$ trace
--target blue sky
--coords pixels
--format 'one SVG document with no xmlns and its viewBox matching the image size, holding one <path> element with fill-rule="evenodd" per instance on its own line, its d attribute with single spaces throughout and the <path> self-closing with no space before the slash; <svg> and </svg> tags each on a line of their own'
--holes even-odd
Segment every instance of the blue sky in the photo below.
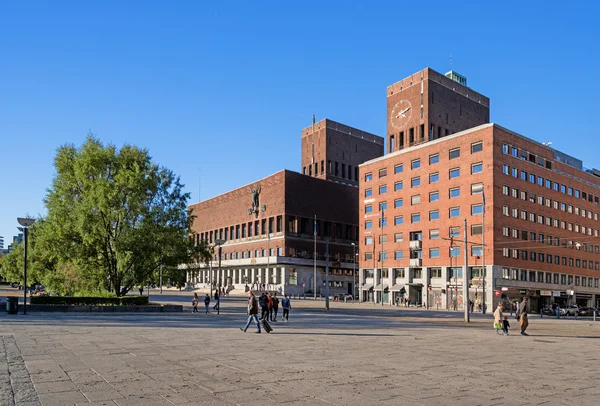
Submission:
<svg viewBox="0 0 600 406">
<path fill-rule="evenodd" d="M 16 216 L 45 214 L 43 200 L 53 176 L 53 158 L 56 148 L 66 143 L 81 144 L 90 130 L 105 142 L 146 146 L 155 160 L 178 173 L 196 202 L 200 175 L 203 200 L 282 169 L 300 170 L 300 130 L 310 124 L 313 113 L 319 120 L 326 117 L 380 135 L 385 136 L 387 86 L 427 66 L 442 72 L 449 70 L 451 54 L 454 69 L 468 77 L 469 86 L 491 98 L 491 121 L 542 142 L 552 141 L 554 147 L 584 160 L 587 167 L 600 167 L 599 149 L 595 142 L 600 96 L 599 7 L 596 2 L 488 2 L 371 2 L 323 1 L 281 2 L 271 1 L 85 2 L 75 1 L 39 2 L 0 2 L 0 234 L 10 241 L 16 232 Z"/>
</svg>

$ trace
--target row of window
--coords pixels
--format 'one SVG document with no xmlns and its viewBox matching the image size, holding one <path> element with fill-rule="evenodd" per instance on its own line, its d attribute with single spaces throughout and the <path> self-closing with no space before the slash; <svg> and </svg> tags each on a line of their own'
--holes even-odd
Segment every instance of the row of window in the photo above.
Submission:
<svg viewBox="0 0 600 406">
<path fill-rule="evenodd" d="M 448 271 L 447 276 L 448 280 L 458 278 L 462 278 L 463 272 L 463 267 L 448 267 L 447 270 Z M 393 279 L 405 279 L 407 274 L 406 269 L 404 268 L 392 268 Z M 438 267 L 430 267 L 429 270 L 430 277 L 433 279 L 442 278 L 442 268 Z M 471 279 L 476 278 L 480 278 L 483 272 L 483 267 L 468 267 L 471 275 Z M 414 279 L 422 279 L 426 273 L 424 269 L 420 268 L 411 269 Z M 374 278 L 374 269 L 364 269 L 365 278 Z M 384 267 L 382 276 L 384 280 L 389 277 L 389 269 Z M 376 271 L 380 272 L 383 271 L 379 269 Z"/>
<path fill-rule="evenodd" d="M 512 167 L 507 164 L 503 164 L 502 169 L 503 174 L 512 176 L 512 177 L 552 190 L 580 199 L 596 204 L 599 204 L 599 197 L 559 183 L 547 178 L 527 172 L 516 167 Z M 509 147 L 505 144 L 503 146 L 503 150 L 506 154 Z"/>
<path fill-rule="evenodd" d="M 449 170 L 449 180 L 455 179 L 460 177 L 460 168 L 456 167 Z M 471 165 L 471 174 L 481 173 L 484 165 L 480 162 Z M 411 178 L 411 188 L 419 187 L 421 184 L 421 178 L 422 177 L 419 176 Z M 437 172 L 429 175 L 429 183 L 431 184 L 439 182 L 439 173 Z M 394 191 L 398 191 L 403 190 L 403 181 L 398 181 L 394 183 Z M 388 190 L 388 186 L 384 184 L 379 186 L 379 195 L 386 194 Z M 372 187 L 365 190 L 365 197 L 371 197 L 373 193 Z"/>
<path fill-rule="evenodd" d="M 346 169 L 346 164 L 342 162 L 341 167 L 339 162 L 335 161 L 328 160 L 328 165 L 327 174 L 358 182 L 358 167 L 354 167 L 354 172 L 352 165 L 347 164 L 347 172 Z M 303 175 L 313 176 L 313 166 L 314 166 L 314 176 L 319 176 L 319 162 L 315 162 L 314 165 L 311 165 L 303 167 Z M 324 160 L 321 160 L 320 165 L 320 175 L 324 175 L 325 169 L 325 165 Z M 314 143 L 313 148 L 314 150 Z"/>
<path fill-rule="evenodd" d="M 471 257 L 480 258 L 483 254 L 483 246 L 479 245 L 471 245 Z M 429 249 L 429 259 L 435 259 L 440 258 L 440 247 L 434 247 Z M 461 247 L 455 246 L 449 249 L 449 257 L 454 258 L 461 256 Z M 404 250 L 394 250 L 393 252 L 395 261 L 404 258 Z M 421 250 L 413 250 L 411 253 L 411 259 L 421 259 L 423 258 Z M 379 251 L 375 253 L 379 259 L 388 259 L 388 253 L 385 251 Z M 373 259 L 373 252 L 365 252 L 364 259 L 368 261 Z"/>
<path fill-rule="evenodd" d="M 262 235 L 267 235 L 267 233 L 280 232 L 282 231 L 283 218 L 281 215 L 276 217 L 272 217 L 245 223 L 222 228 L 218 230 L 203 232 L 196 235 L 196 244 L 203 240 L 213 243 L 218 239 L 227 241 L 236 239 Z"/>
<path fill-rule="evenodd" d="M 484 213 L 484 209 L 482 204 L 471 204 L 470 215 L 480 215 Z M 458 207 L 452 207 L 448 209 L 448 218 L 455 218 L 460 217 L 461 213 L 461 208 L 457 206 Z M 440 220 L 440 214 L 439 210 L 430 210 L 429 213 L 429 221 Z M 411 224 L 418 223 L 421 221 L 421 213 L 411 213 Z M 394 217 L 394 225 L 399 225 L 404 224 L 404 215 L 399 215 Z M 365 229 L 371 229 L 373 226 L 373 221 L 368 219 L 365 223 Z M 379 226 L 383 227 L 387 225 L 387 218 L 380 218 L 379 221 Z"/>
<path fill-rule="evenodd" d="M 585 252 L 588 252 L 588 247 L 590 253 L 600 254 L 600 246 L 584 242 L 580 242 L 552 236 L 541 233 L 529 232 L 525 230 L 521 230 L 504 226 L 503 231 L 504 236 L 523 240 L 536 241 L 543 244 L 558 246 L 565 248 L 580 249 Z"/>
<path fill-rule="evenodd" d="M 503 250 L 503 256 L 507 258 L 519 259 L 552 264 L 586 269 L 595 270 L 600 270 L 600 263 L 576 258 L 554 255 L 547 253 L 537 252 L 528 250 L 505 248 Z"/>
<path fill-rule="evenodd" d="M 480 141 L 471 144 L 471 154 L 483 151 L 483 143 Z M 460 148 L 455 148 L 449 151 L 449 160 L 460 158 L 461 154 Z M 439 163 L 439 153 L 429 155 L 429 165 L 433 165 Z M 419 169 L 421 166 L 421 159 L 415 159 L 411 161 L 411 169 Z M 403 172 L 403 163 L 395 165 L 394 170 L 394 174 L 397 174 Z M 379 178 L 387 177 L 387 168 L 381 168 L 378 172 Z M 373 173 L 372 172 L 365 174 L 365 181 L 367 182 L 373 180 Z"/>
<path fill-rule="evenodd" d="M 561 285 L 573 285 L 578 286 L 599 288 L 599 279 L 590 277 L 554 273 L 519 269 L 509 268 L 502 268 L 502 279 L 526 281 L 541 283 Z"/>
<path fill-rule="evenodd" d="M 597 237 L 599 236 L 599 231 L 590 227 L 583 226 L 562 220 L 534 213 L 535 212 L 528 212 L 525 210 L 521 210 L 517 208 L 511 208 L 508 206 L 503 206 L 503 215 L 506 216 L 515 218 L 536 223 L 550 227 L 559 228 L 566 230 L 571 231 L 585 235 Z"/>
<path fill-rule="evenodd" d="M 524 190 L 520 190 L 516 188 L 512 188 L 507 185 L 503 185 L 503 195 L 509 196 L 526 201 L 544 206 L 579 216 L 597 221 L 599 220 L 599 213 L 588 210 L 549 198 L 545 198 L 541 195 L 537 195 L 533 192 L 528 192 Z"/>
</svg>

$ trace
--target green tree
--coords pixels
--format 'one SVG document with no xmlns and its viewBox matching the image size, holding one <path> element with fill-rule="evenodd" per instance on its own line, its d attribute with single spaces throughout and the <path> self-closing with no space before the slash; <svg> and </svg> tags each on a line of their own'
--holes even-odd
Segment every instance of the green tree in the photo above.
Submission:
<svg viewBox="0 0 600 406">
<path fill-rule="evenodd" d="M 36 258 L 46 281 L 66 279 L 78 281 L 79 285 L 97 286 L 121 295 L 121 287 L 126 291 L 151 279 L 161 264 L 171 267 L 192 263 L 199 254 L 190 237 L 192 218 L 186 207 L 189 194 L 183 193 L 183 186 L 173 172 L 154 163 L 146 150 L 127 145 L 119 149 L 112 145 L 104 145 L 91 134 L 81 147 L 66 145 L 58 149 L 55 159 L 56 174 L 45 200 L 48 214 L 35 232 Z"/>
</svg>

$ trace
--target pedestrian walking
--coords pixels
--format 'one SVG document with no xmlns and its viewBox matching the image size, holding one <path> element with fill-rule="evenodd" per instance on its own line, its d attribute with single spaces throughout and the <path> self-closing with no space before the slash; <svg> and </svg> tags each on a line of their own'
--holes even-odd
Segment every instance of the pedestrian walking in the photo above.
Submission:
<svg viewBox="0 0 600 406">
<path fill-rule="evenodd" d="M 279 300 L 277 297 L 277 293 L 274 293 L 272 300 L 272 316 L 271 321 L 277 322 L 278 309 L 279 305 Z"/>
<path fill-rule="evenodd" d="M 273 319 L 273 298 L 270 292 L 268 295 L 268 315 L 267 319 L 268 321 Z"/>
<path fill-rule="evenodd" d="M 259 304 L 261 308 L 261 314 L 260 319 L 262 320 L 268 317 L 268 312 L 269 308 L 268 303 L 268 298 L 265 292 L 263 292 L 259 299 Z"/>
<path fill-rule="evenodd" d="M 260 323 L 258 319 L 258 305 L 257 301 L 253 292 L 249 292 L 248 308 L 247 312 L 248 314 L 248 319 L 246 324 L 244 327 L 239 329 L 245 333 L 253 320 L 255 321 L 257 326 L 257 331 L 254 333 L 261 333 Z"/>
<path fill-rule="evenodd" d="M 204 299 L 205 309 L 205 314 L 208 314 L 209 310 L 210 299 L 210 295 L 207 293 Z"/>
<path fill-rule="evenodd" d="M 143 291 L 144 291 L 143 287 L 141 287 L 138 289 L 139 291 L 141 297 L 143 295 Z"/>
<path fill-rule="evenodd" d="M 508 335 L 509 335 L 509 329 L 510 325 L 508 320 L 508 316 L 504 316 L 504 318 L 503 322 L 502 327 L 503 334 Z"/>
<path fill-rule="evenodd" d="M 193 309 L 193 313 L 197 313 L 198 311 L 198 303 L 199 299 L 197 293 L 194 293 L 194 295 L 192 301 Z"/>
<path fill-rule="evenodd" d="M 284 294 L 284 298 L 282 300 L 282 305 L 283 311 L 282 320 L 283 322 L 285 318 L 286 323 L 289 319 L 289 312 L 291 308 L 291 303 L 290 299 L 287 294 Z"/>
<path fill-rule="evenodd" d="M 528 321 L 527 308 L 528 302 L 527 297 L 524 297 L 521 303 L 518 308 L 518 315 L 520 324 L 521 334 L 521 335 L 525 336 L 529 336 L 526 332 L 526 328 L 527 329 L 529 324 Z"/>
<path fill-rule="evenodd" d="M 213 310 L 218 310 L 219 308 L 220 300 L 219 289 L 218 289 L 216 290 L 215 291 L 214 298 L 216 303 L 215 304 L 213 307 Z"/>
<path fill-rule="evenodd" d="M 493 323 L 494 329 L 496 334 L 501 334 L 498 332 L 502 329 L 503 311 L 503 304 L 499 302 L 497 308 L 494 312 L 494 325 Z"/>
</svg>

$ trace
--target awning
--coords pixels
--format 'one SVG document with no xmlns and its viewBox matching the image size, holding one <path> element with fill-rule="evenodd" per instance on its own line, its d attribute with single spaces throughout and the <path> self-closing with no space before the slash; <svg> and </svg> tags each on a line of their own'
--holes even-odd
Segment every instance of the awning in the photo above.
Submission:
<svg viewBox="0 0 600 406">
<path fill-rule="evenodd" d="M 382 289 L 382 284 L 380 284 L 376 286 L 374 290 L 377 291 L 381 291 Z M 387 284 L 383 284 L 383 290 L 384 290 L 388 289 L 388 285 Z"/>
<path fill-rule="evenodd" d="M 423 287 L 423 284 L 421 283 L 407 283 L 408 286 L 421 287 Z"/>
<path fill-rule="evenodd" d="M 404 287 L 404 285 L 402 285 L 396 284 L 391 287 L 390 291 L 400 292 Z"/>
<path fill-rule="evenodd" d="M 373 288 L 373 284 L 365 284 L 361 286 L 361 290 L 371 290 L 369 289 Z"/>
</svg>

